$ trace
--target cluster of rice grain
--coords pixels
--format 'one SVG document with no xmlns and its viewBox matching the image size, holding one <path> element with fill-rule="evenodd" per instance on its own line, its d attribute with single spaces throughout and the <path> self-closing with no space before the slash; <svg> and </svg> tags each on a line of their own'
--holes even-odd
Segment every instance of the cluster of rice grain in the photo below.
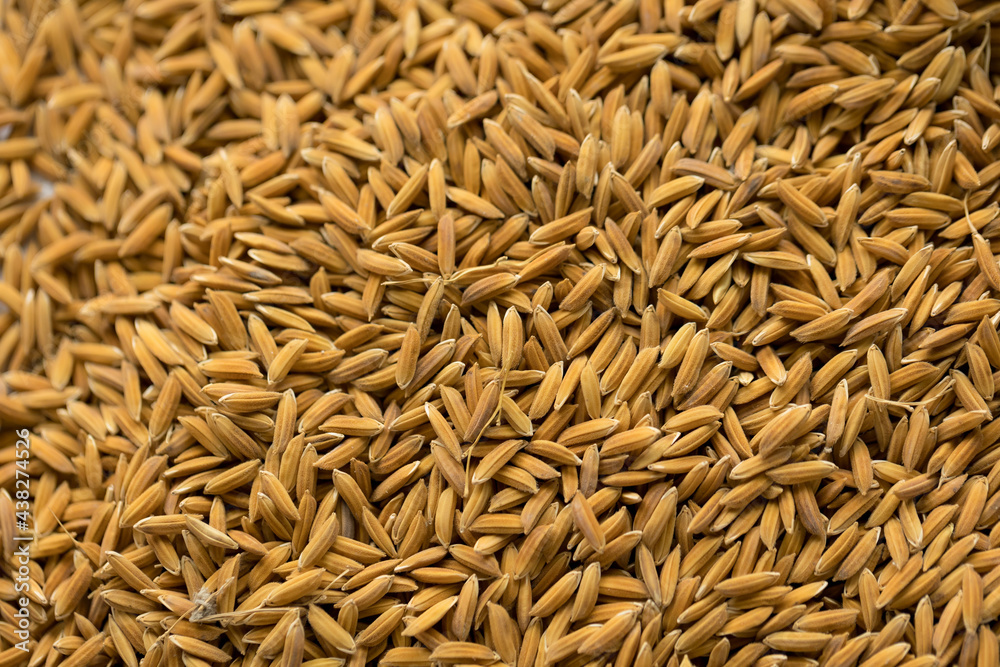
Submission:
<svg viewBox="0 0 1000 667">
<path fill-rule="evenodd" d="M 0 228 L 0 667 L 299 667 L 448 665 L 794 667 L 997 666 L 1000 652 L 1000 395 L 1000 64 L 991 56 L 1000 4 L 956 0 L 133 0 L 9 0 L 0 14 Z M 15 428 L 31 429 L 32 530 L 28 588 L 16 588 Z M 22 595 L 30 614 L 30 652 L 15 647 Z"/>
</svg>

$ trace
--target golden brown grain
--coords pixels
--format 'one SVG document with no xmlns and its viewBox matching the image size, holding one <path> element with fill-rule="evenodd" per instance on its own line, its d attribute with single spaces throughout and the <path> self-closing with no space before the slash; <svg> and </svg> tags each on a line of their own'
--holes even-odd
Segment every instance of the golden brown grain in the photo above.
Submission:
<svg viewBox="0 0 1000 667">
<path fill-rule="evenodd" d="M 0 23 L 0 537 L 3 569 L 2 665 L 488 665 L 996 665 L 1000 502 L 996 496 L 1000 286 L 1000 85 L 990 2 L 753 0 L 310 2 L 265 0 L 41 3 L 30 0 L 6 5 Z M 31 477 L 31 525 L 19 526 L 18 478 Z M 28 652 L 16 648 L 16 609 L 28 605 Z M 32 537 L 27 578 L 17 574 L 19 536 Z M 16 429 L 31 430 L 30 463 L 18 458 Z"/>
</svg>

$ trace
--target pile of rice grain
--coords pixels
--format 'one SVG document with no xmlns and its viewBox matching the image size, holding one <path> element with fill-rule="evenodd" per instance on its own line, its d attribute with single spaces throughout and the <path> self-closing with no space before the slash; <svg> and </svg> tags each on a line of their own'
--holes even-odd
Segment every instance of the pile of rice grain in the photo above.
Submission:
<svg viewBox="0 0 1000 667">
<path fill-rule="evenodd" d="M 1000 403 L 1000 120 L 999 3 L 949 0 L 270 0 L 6 0 L 0 14 L 0 230 L 0 667 L 309 667 L 418 665 L 804 667 L 996 667 L 1000 654 Z M 31 527 L 19 531 L 15 490 L 17 429 L 30 428 Z M 30 537 L 30 586 L 17 582 L 16 537 Z M 15 646 L 22 603 L 30 611 L 30 651 Z"/>
</svg>

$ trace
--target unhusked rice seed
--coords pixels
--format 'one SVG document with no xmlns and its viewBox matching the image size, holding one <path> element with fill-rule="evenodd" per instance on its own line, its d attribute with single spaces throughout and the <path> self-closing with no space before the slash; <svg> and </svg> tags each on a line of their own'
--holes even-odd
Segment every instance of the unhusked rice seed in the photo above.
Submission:
<svg viewBox="0 0 1000 667">
<path fill-rule="evenodd" d="M 0 13 L 0 667 L 349 666 L 786 667 L 996 667 L 1000 653 L 1000 375 L 1000 38 L 994 39 L 1000 3 L 970 0 L 407 0 L 15 1 Z"/>
</svg>

